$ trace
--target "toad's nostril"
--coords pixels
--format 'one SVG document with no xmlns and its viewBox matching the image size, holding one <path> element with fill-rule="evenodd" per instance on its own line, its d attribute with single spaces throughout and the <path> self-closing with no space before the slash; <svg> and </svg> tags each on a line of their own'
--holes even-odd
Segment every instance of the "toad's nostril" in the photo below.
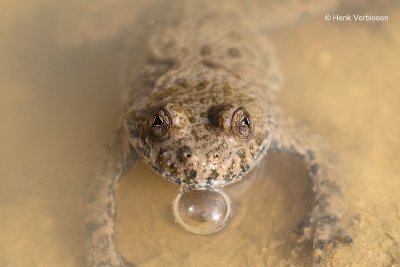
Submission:
<svg viewBox="0 0 400 267">
<path fill-rule="evenodd" d="M 183 146 L 183 147 L 179 149 L 177 155 L 180 160 L 185 161 L 194 158 L 195 154 L 193 150 L 189 147 L 187 146 Z"/>
</svg>

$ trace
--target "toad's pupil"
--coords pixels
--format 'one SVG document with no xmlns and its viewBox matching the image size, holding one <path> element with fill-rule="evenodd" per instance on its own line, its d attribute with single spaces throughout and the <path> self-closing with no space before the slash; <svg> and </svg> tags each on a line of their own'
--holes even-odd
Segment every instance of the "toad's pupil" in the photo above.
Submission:
<svg viewBox="0 0 400 267">
<path fill-rule="evenodd" d="M 242 117 L 241 124 L 241 125 L 246 126 L 250 126 L 250 122 L 248 118 L 249 117 L 244 117 L 243 119 Z"/>
<path fill-rule="evenodd" d="M 160 126 L 164 123 L 162 118 L 158 115 L 154 118 L 153 125 L 154 126 Z"/>
</svg>

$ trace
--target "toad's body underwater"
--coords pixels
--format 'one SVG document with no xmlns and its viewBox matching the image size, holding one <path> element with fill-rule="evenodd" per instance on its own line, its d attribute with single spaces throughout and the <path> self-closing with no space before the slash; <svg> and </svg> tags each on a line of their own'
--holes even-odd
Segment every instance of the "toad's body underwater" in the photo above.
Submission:
<svg viewBox="0 0 400 267">
<path fill-rule="evenodd" d="M 258 29 L 249 11 L 236 12 L 234 5 L 220 3 L 215 7 L 194 1 L 180 8 L 148 34 L 146 61 L 142 66 L 135 65 L 131 74 L 130 98 L 126 103 L 121 127 L 109 148 L 104 163 L 93 179 L 89 192 L 87 225 L 88 241 L 88 266 L 130 266 L 118 252 L 114 242 L 115 188 L 122 175 L 135 160 L 142 159 L 165 179 L 180 185 L 186 190 L 213 190 L 240 180 L 271 150 L 299 155 L 306 161 L 315 194 L 313 207 L 306 219 L 297 229 L 298 239 L 297 248 L 309 241 L 313 243 L 314 265 L 320 265 L 325 248 L 337 239 L 352 242 L 340 228 L 342 210 L 341 182 L 342 176 L 337 158 L 317 137 L 287 119 L 276 103 L 275 93 L 279 88 L 281 79 L 272 48 L 264 32 L 280 24 L 285 18 L 272 19 L 266 15 L 267 28 Z M 285 20 L 293 21 L 301 15 L 312 14 L 324 9 L 323 5 L 315 7 L 311 4 L 322 5 L 318 3 L 299 4 L 285 0 L 289 14 Z M 265 8 L 268 14 L 279 13 L 278 1 Z"/>
</svg>

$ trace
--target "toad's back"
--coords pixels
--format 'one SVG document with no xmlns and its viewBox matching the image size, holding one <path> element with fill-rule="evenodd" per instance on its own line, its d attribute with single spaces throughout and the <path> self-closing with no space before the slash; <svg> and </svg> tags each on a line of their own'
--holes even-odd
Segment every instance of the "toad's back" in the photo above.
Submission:
<svg viewBox="0 0 400 267">
<path fill-rule="evenodd" d="M 268 31 L 280 26 L 291 24 L 307 16 L 311 16 L 333 8 L 336 2 L 332 0 L 320 1 L 259 1 L 255 0 L 240 4 L 235 1 L 206 1 L 190 0 L 180 5 L 172 4 L 167 7 L 166 15 L 153 22 L 154 26 L 149 29 L 145 46 L 141 45 L 145 60 L 145 64 L 139 64 L 135 61 L 128 80 L 134 85 L 127 87 L 128 96 L 123 99 L 129 102 L 143 92 L 147 94 L 154 90 L 161 90 L 168 87 L 179 77 L 194 80 L 236 80 L 247 84 L 240 90 L 252 90 L 247 93 L 270 100 L 274 99 L 274 92 L 280 88 L 281 78 L 273 48 L 267 36 Z M 186 90 L 186 94 L 192 94 Z"/>
</svg>

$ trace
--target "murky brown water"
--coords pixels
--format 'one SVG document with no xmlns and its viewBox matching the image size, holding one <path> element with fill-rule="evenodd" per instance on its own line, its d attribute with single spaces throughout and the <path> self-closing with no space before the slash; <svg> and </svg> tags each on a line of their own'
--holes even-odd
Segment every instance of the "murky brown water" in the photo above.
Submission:
<svg viewBox="0 0 400 267">
<path fill-rule="evenodd" d="M 82 4 L 77 1 L 61 4 L 43 0 L 24 4 L 2 0 L 0 11 L 0 212 L 0 266 L 84 266 L 83 220 L 84 216 L 84 187 L 119 115 L 118 73 L 124 30 L 147 5 L 137 2 L 134 7 L 125 1 L 106 2 L 102 5 Z M 298 120 L 307 124 L 339 148 L 345 160 L 348 179 L 345 195 L 346 214 L 343 222 L 356 241 L 352 247 L 340 247 L 330 257 L 330 266 L 400 266 L 400 125 L 399 120 L 400 104 L 400 30 L 400 8 L 391 6 L 374 7 L 374 12 L 390 16 L 389 22 L 379 24 L 367 23 L 327 23 L 322 17 L 272 34 L 285 76 L 285 83 L 279 99 L 286 110 Z M 127 174 L 117 192 L 117 242 L 126 258 L 145 266 L 274 266 L 304 265 L 309 263 L 308 251 L 299 259 L 290 258 L 290 233 L 311 205 L 312 197 L 304 165 L 297 159 L 279 155 L 270 155 L 254 173 L 252 181 L 230 189 L 236 193 L 234 218 L 223 232 L 209 236 L 197 236 L 185 232 L 173 222 L 169 204 L 179 188 L 155 176 L 145 165 L 138 164 Z M 123 13 L 117 18 L 106 15 L 111 7 Z M 98 24 L 99 14 L 112 23 Z"/>
</svg>

